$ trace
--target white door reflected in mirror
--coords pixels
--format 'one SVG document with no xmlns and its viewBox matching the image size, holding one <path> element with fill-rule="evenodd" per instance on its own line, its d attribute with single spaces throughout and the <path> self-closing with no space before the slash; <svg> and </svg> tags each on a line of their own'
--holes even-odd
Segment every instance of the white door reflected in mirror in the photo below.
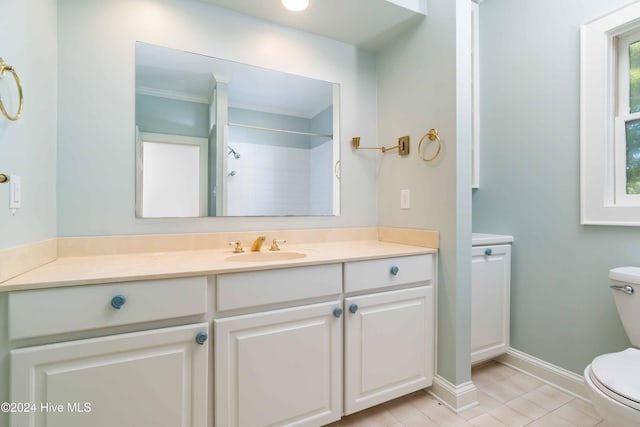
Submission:
<svg viewBox="0 0 640 427">
<path fill-rule="evenodd" d="M 206 215 L 208 207 L 206 199 L 206 193 L 207 173 L 206 169 L 207 155 L 207 140 L 202 138 L 176 138 L 171 135 L 156 135 L 142 133 L 140 145 L 142 162 L 142 211 L 139 216 L 154 218 L 171 217 L 194 217 Z"/>
</svg>

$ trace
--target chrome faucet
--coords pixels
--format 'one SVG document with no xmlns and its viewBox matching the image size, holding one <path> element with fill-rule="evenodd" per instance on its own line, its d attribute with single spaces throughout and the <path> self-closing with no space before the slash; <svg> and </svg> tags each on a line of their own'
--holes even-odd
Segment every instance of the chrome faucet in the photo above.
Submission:
<svg viewBox="0 0 640 427">
<path fill-rule="evenodd" d="M 263 243 L 266 239 L 266 237 L 264 236 L 259 236 L 253 243 L 250 250 L 254 252 L 259 252 Z"/>
</svg>

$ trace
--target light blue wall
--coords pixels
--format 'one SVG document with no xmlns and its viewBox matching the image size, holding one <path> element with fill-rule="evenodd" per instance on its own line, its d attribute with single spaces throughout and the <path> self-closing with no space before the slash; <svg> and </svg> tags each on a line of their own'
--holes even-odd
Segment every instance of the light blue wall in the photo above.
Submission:
<svg viewBox="0 0 640 427">
<path fill-rule="evenodd" d="M 8 211 L 9 185 L 0 184 L 0 249 L 31 243 L 56 237 L 55 208 L 56 182 L 56 113 L 57 95 L 56 78 L 57 74 L 56 41 L 56 0 L 25 0 L 20 1 L 3 2 L 1 7 L 0 44 L 0 55 L 9 64 L 14 66 L 22 82 L 25 100 L 23 117 L 16 122 L 10 122 L 0 115 L 0 173 L 17 173 L 22 177 L 23 195 L 23 207 L 14 217 Z M 9 348 L 0 344 L 0 402 L 9 402 Z M 13 79 L 8 75 L 0 79 L 0 96 L 11 114 L 17 109 L 16 99 L 8 96 L 9 91 L 15 91 Z M 7 343 L 8 319 L 7 294 L 3 292 L 0 296 L 0 343 Z M 0 412 L 0 426 L 9 425 L 8 414 Z"/>
<path fill-rule="evenodd" d="M 333 155 L 333 140 L 326 137 L 312 136 L 310 139 L 311 154 L 310 161 L 310 182 L 309 201 L 310 211 L 317 215 L 329 215 L 333 214 L 333 198 L 331 190 L 334 182 L 335 166 L 336 160 Z M 334 133 L 333 124 L 333 106 L 331 105 L 310 119 L 310 132 L 329 135 Z"/>
<path fill-rule="evenodd" d="M 334 134 L 333 125 L 333 107 L 330 106 L 325 109 L 310 119 L 310 132 L 329 135 Z M 310 139 L 310 146 L 313 148 L 325 143 L 328 142 L 328 138 L 313 136 Z"/>
<path fill-rule="evenodd" d="M 209 105 L 201 103 L 183 101 L 152 96 L 136 94 L 136 122 L 141 132 L 148 132 L 197 137 L 208 138 L 209 134 Z"/>
<path fill-rule="evenodd" d="M 380 156 L 380 171 L 378 179 L 380 225 L 438 230 L 440 234 L 440 251 L 438 269 L 438 373 L 453 384 L 461 384 L 470 380 L 470 317 L 471 239 L 471 124 L 469 115 L 470 97 L 470 19 L 469 2 L 464 0 L 432 0 L 429 4 L 429 15 L 417 26 L 401 36 L 381 52 L 377 59 L 378 73 L 379 128 L 380 145 L 393 146 L 401 135 L 409 135 L 411 139 L 411 155 L 402 158 L 393 151 Z M 438 160 L 427 164 L 417 156 L 418 141 L 431 128 L 438 128 L 443 142 L 443 150 Z M 400 210 L 399 202 L 401 189 L 411 190 L 411 209 Z M 375 145 L 363 139 L 361 143 L 368 146 Z"/>
<path fill-rule="evenodd" d="M 134 214 L 135 198 L 134 137 L 135 111 L 134 78 L 135 42 L 140 41 L 293 73 L 340 84 L 342 121 L 341 129 L 347 143 L 356 134 L 373 143 L 377 142 L 376 121 L 376 77 L 374 56 L 351 45 L 254 19 L 197 0 L 59 0 L 59 66 L 58 211 L 58 235 L 64 236 L 193 232 L 236 230 L 373 226 L 377 225 L 376 204 L 376 164 L 370 158 L 353 152 L 346 142 L 342 145 L 341 217 L 255 218 L 136 219 Z"/>
<path fill-rule="evenodd" d="M 56 0 L 25 0 L 3 2 L 0 8 L 0 56 L 10 65 L 14 66 L 22 82 L 24 94 L 24 109 L 22 118 L 15 122 L 8 121 L 0 113 L 0 173 L 9 174 L 14 173 L 22 177 L 22 208 L 13 217 L 8 208 L 9 184 L 0 184 L 0 249 L 31 243 L 56 237 L 56 167 L 57 51 Z M 8 73 L 0 81 L 0 96 L 9 112 L 14 115 L 18 108 L 17 90 L 12 76 Z"/>
<path fill-rule="evenodd" d="M 636 227 L 581 226 L 579 214 L 579 144 L 580 24 L 629 2 L 625 0 L 488 0 L 480 5 L 481 115 L 481 188 L 473 196 L 473 231 L 514 234 L 511 299 L 511 345 L 517 349 L 580 374 L 595 355 L 620 350 L 629 345 L 619 320 L 608 286 L 607 276 L 609 268 L 626 265 L 640 265 L 640 229 Z"/>
</svg>

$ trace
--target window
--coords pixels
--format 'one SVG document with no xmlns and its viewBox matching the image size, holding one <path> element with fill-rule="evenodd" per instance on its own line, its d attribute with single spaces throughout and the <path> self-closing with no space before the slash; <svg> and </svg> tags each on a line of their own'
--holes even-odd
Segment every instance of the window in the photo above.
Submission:
<svg viewBox="0 0 640 427">
<path fill-rule="evenodd" d="M 625 225 L 640 226 L 640 2 L 636 2 L 582 25 L 581 78 L 581 219 L 582 224 Z"/>
<path fill-rule="evenodd" d="M 640 31 L 634 31 L 617 38 L 618 91 L 617 113 L 615 121 L 615 181 L 615 204 L 640 205 Z"/>
</svg>

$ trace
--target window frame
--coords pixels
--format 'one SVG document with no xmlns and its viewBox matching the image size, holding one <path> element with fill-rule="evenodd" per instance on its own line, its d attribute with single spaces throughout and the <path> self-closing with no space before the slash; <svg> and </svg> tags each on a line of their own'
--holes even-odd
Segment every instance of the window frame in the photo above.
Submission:
<svg viewBox="0 0 640 427">
<path fill-rule="evenodd" d="M 626 136 L 624 123 L 630 115 L 619 114 L 622 110 L 619 105 L 623 80 L 620 75 L 618 41 L 636 31 L 640 31 L 640 2 L 635 2 L 584 24 L 581 29 L 581 83 L 580 142 L 581 223 L 585 225 L 607 225 L 640 226 L 640 198 L 626 194 Z M 626 78 L 628 92 L 628 74 Z"/>
</svg>

